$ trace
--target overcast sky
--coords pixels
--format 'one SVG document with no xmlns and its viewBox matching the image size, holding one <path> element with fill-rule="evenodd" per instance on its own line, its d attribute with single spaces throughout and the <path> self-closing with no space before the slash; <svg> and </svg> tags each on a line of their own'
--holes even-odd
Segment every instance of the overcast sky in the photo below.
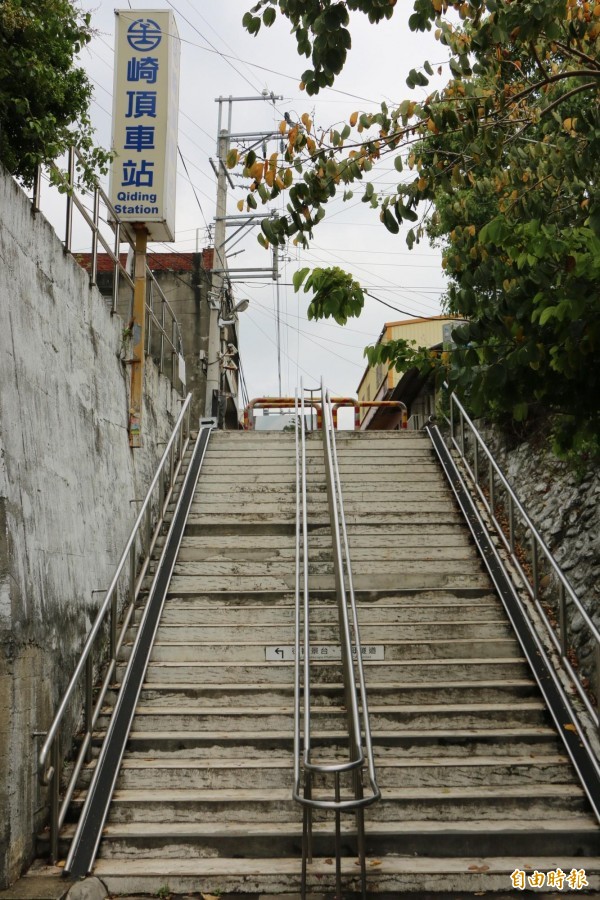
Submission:
<svg viewBox="0 0 600 900">
<path fill-rule="evenodd" d="M 404 80 L 412 67 L 420 67 L 425 58 L 438 65 L 445 59 L 444 49 L 430 35 L 413 35 L 406 24 L 413 4 L 400 0 L 394 19 L 372 27 L 361 14 L 353 14 L 351 57 L 335 88 L 311 98 L 299 90 L 300 76 L 308 61 L 296 55 L 296 45 L 287 21 L 278 16 L 275 26 L 252 38 L 240 23 L 253 0 L 130 2 L 132 10 L 173 8 L 182 44 L 179 133 L 179 145 L 190 176 L 178 160 L 176 238 L 172 248 L 182 252 L 209 245 L 207 226 L 211 226 L 215 212 L 216 181 L 208 159 L 216 155 L 217 96 L 251 96 L 266 89 L 284 97 L 276 102 L 235 102 L 232 132 L 276 129 L 287 110 L 294 119 L 306 111 L 324 128 L 345 121 L 354 110 L 375 111 L 382 100 L 395 103 L 410 95 Z M 335 394 L 354 394 L 365 367 L 363 347 L 377 338 L 385 322 L 437 314 L 445 282 L 438 253 L 423 242 L 409 253 L 402 234 L 392 237 L 379 222 L 378 212 L 361 203 L 359 189 L 350 202 L 331 201 L 308 252 L 292 247 L 281 255 L 281 373 L 283 394 L 292 393 L 301 375 L 308 387 L 320 381 L 321 374 Z M 264 279 L 235 285 L 235 298 L 250 297 L 250 308 L 240 315 L 240 346 L 250 397 L 279 392 L 275 312 L 277 295 L 272 280 Z M 363 315 L 343 328 L 329 322 L 313 323 L 306 320 L 307 296 L 295 294 L 290 284 L 295 269 L 308 265 L 340 265 L 396 310 L 368 298 Z M 81 57 L 96 90 L 91 113 L 100 144 L 110 146 L 114 25 L 114 4 L 108 0 L 83 0 L 82 7 L 90 12 L 97 35 Z M 256 244 L 256 230 L 234 248 L 244 252 L 230 260 L 230 266 L 270 266 L 270 256 Z M 390 161 L 371 173 L 377 185 L 394 189 L 399 177 Z M 228 212 L 236 212 L 235 203 L 246 194 L 238 177 L 239 188 L 229 193 Z M 151 251 L 163 252 L 172 246 L 152 244 Z M 284 201 L 280 197 L 272 206 L 282 210 Z"/>
</svg>

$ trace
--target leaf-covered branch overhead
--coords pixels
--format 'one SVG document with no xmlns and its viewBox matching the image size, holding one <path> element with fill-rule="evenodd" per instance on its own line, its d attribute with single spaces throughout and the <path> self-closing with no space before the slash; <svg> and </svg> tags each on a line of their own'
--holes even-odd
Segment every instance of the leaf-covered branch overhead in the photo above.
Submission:
<svg viewBox="0 0 600 900">
<path fill-rule="evenodd" d="M 409 95 L 396 105 L 352 112 L 345 123 L 332 128 L 316 124 L 306 113 L 298 123 L 281 122 L 285 151 L 266 160 L 248 154 L 241 162 L 251 182 L 246 202 L 251 208 L 286 191 L 287 213 L 263 226 L 262 243 L 284 244 L 289 239 L 306 245 L 334 196 L 352 197 L 355 193 L 376 212 L 389 233 L 402 235 L 410 246 L 427 236 L 442 247 L 444 268 L 450 280 L 446 310 L 467 321 L 456 338 L 456 349 L 444 358 L 400 346 L 372 351 L 368 360 L 440 368 L 476 411 L 508 412 L 519 422 L 541 409 L 579 418 L 571 434 L 599 433 L 600 271 L 600 58 L 600 2 L 596 0 L 412 0 L 411 30 L 433 30 L 448 61 L 436 69 L 426 60 L 407 75 L 408 89 L 420 88 L 420 98 Z M 374 25 L 395 15 L 395 0 L 260 0 L 243 19 L 250 33 L 272 25 L 278 14 L 289 20 L 299 53 L 310 61 L 301 79 L 308 96 L 334 84 L 352 50 L 352 26 L 363 15 Z M 382 193 L 369 174 L 382 160 L 392 161 L 399 176 L 396 188 Z M 330 294 L 326 307 L 315 294 L 320 314 L 336 316 L 331 302 L 343 292 Z M 340 288 L 344 280 L 338 269 L 334 280 Z M 381 85 L 381 94 L 391 94 L 390 85 Z M 341 315 L 353 314 L 351 302 Z"/>
<path fill-rule="evenodd" d="M 80 51 L 91 39 L 91 15 L 79 12 L 70 0 L 1 0 L 0 5 L 0 162 L 26 185 L 32 185 L 38 164 L 54 162 L 71 144 L 78 147 L 82 159 L 80 176 L 89 185 L 98 172 L 106 171 L 111 155 L 95 145 L 89 111 L 92 88 L 85 71 L 76 65 L 76 58 Z M 53 178 L 61 179 L 57 169 Z"/>
</svg>

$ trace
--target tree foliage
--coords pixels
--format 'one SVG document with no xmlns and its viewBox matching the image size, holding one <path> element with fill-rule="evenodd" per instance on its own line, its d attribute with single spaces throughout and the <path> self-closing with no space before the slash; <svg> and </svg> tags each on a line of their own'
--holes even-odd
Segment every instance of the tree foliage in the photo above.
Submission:
<svg viewBox="0 0 600 900">
<path fill-rule="evenodd" d="M 383 103 L 377 112 L 353 112 L 344 128 L 318 130 L 306 115 L 296 124 L 281 123 L 287 146 L 282 157 L 269 160 L 272 182 L 266 180 L 266 161 L 245 159 L 246 173 L 253 179 L 247 201 L 250 206 L 257 195 L 265 202 L 288 189 L 287 216 L 270 222 L 263 243 L 306 242 L 325 213 L 328 200 L 342 190 L 348 199 L 359 185 L 363 201 L 378 211 L 383 226 L 396 235 L 404 224 L 409 247 L 427 236 L 443 245 L 443 263 L 451 282 L 446 309 L 467 322 L 455 330 L 456 350 L 441 357 L 401 341 L 368 350 L 369 362 L 386 362 L 399 368 L 412 364 L 441 371 L 478 412 L 508 413 L 519 422 L 540 410 L 570 416 L 566 433 L 576 440 L 600 434 L 598 354 L 600 347 L 600 190 L 600 61 L 598 57 L 600 2 L 592 0 L 413 0 L 412 30 L 432 29 L 448 54 L 446 85 L 419 101 L 409 97 L 392 109 Z M 350 50 L 350 13 L 363 12 L 373 23 L 394 14 L 394 4 L 383 0 L 261 0 L 244 19 L 251 33 L 273 22 L 277 10 L 289 19 L 300 50 L 312 62 L 301 78 L 309 94 L 333 83 Z M 399 177 L 396 191 L 381 195 L 367 174 L 380 160 L 392 157 Z M 427 60 L 407 78 L 409 88 L 428 86 L 434 70 Z"/>
<path fill-rule="evenodd" d="M 69 0 L 0 0 L 0 162 L 26 185 L 31 186 L 38 164 L 54 162 L 71 144 L 77 146 L 84 159 L 80 174 L 88 184 L 95 171 L 105 171 L 110 155 L 94 146 L 93 133 L 88 110 L 92 88 L 84 70 L 76 65 L 76 56 L 91 37 L 90 14 L 80 14 Z"/>
</svg>

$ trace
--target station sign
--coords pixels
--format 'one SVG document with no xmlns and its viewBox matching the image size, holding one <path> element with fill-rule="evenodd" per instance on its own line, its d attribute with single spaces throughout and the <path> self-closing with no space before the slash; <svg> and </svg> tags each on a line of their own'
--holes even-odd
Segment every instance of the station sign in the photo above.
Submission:
<svg viewBox="0 0 600 900">
<path fill-rule="evenodd" d="M 126 223 L 145 224 L 150 241 L 174 241 L 178 126 L 180 42 L 173 13 L 169 10 L 115 10 L 116 19 L 112 146 L 115 156 L 111 168 L 109 195 L 119 219 Z"/>
</svg>

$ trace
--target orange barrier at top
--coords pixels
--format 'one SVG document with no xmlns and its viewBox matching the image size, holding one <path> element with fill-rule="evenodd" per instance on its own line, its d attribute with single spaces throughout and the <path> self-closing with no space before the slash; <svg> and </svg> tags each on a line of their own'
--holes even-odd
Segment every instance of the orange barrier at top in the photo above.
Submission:
<svg viewBox="0 0 600 900">
<path fill-rule="evenodd" d="M 276 397 L 261 397 L 253 400 L 245 407 L 243 425 L 244 430 L 254 430 L 254 409 L 259 408 L 272 409 L 283 408 L 287 409 L 296 407 L 296 399 L 287 397 L 278 398 Z M 305 406 L 311 406 L 316 408 L 317 412 L 317 427 L 321 427 L 319 421 L 322 416 L 321 406 L 315 401 L 305 400 L 304 402 Z"/>
<path fill-rule="evenodd" d="M 406 404 L 402 401 L 397 401 L 390 400 L 386 401 L 359 401 L 359 407 L 369 407 L 396 408 L 402 410 L 402 418 L 401 429 L 407 429 L 408 425 L 408 414 Z M 355 415 L 355 422 L 356 420 L 356 413 Z"/>
<path fill-rule="evenodd" d="M 342 407 L 354 407 L 354 430 L 360 430 L 360 407 L 395 408 L 402 411 L 402 430 L 407 428 L 408 417 L 406 405 L 401 401 L 362 401 L 349 397 L 335 397 L 331 399 L 333 424 L 334 428 L 338 428 L 338 409 Z M 254 430 L 254 410 L 258 408 L 272 409 L 283 408 L 287 409 L 296 407 L 296 399 L 288 397 L 261 397 L 253 400 L 247 405 L 244 411 L 244 430 Z M 315 408 L 317 412 L 317 430 L 322 428 L 323 417 L 321 405 L 315 401 L 305 399 L 304 404 Z"/>
</svg>

